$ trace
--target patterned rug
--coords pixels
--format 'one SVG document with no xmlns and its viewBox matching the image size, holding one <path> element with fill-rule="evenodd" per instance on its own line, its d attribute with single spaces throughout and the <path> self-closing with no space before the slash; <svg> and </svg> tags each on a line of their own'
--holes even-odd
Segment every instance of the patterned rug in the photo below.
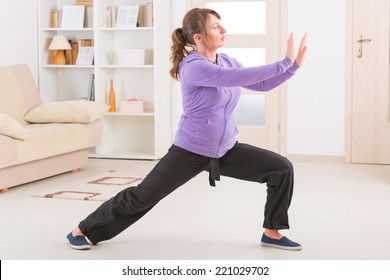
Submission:
<svg viewBox="0 0 390 280">
<path fill-rule="evenodd" d="M 79 184 L 74 184 L 58 188 L 54 188 L 44 192 L 37 193 L 32 195 L 34 197 L 62 199 L 78 200 L 93 201 L 105 201 L 112 197 L 122 190 L 132 186 L 136 186 L 141 182 L 143 178 L 126 174 L 122 174 L 111 171 L 109 173 L 91 180 L 88 180 Z"/>
</svg>

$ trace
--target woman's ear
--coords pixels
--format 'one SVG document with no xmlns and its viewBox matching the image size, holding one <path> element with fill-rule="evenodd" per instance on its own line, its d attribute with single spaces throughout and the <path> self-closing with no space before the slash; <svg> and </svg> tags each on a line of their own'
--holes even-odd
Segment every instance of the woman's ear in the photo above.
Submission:
<svg viewBox="0 0 390 280">
<path fill-rule="evenodd" d="M 201 43 L 202 42 L 202 38 L 200 34 L 195 34 L 194 37 L 194 42 L 197 43 Z"/>
</svg>

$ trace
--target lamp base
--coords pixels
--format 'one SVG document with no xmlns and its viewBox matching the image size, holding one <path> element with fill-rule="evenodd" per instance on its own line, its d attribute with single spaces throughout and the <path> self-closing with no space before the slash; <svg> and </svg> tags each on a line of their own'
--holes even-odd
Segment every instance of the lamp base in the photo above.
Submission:
<svg viewBox="0 0 390 280">
<path fill-rule="evenodd" d="M 64 50 L 57 50 L 56 56 L 55 56 L 54 60 L 54 64 L 64 65 L 66 64 L 66 60 L 64 52 Z"/>
</svg>

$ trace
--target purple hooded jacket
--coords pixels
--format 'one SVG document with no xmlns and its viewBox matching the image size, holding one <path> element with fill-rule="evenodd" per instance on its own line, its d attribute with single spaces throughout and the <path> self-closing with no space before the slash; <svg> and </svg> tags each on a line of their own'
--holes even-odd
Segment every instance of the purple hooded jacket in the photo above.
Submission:
<svg viewBox="0 0 390 280">
<path fill-rule="evenodd" d="M 195 51 L 191 51 L 179 65 L 179 75 L 181 83 L 183 113 L 180 120 L 173 144 L 194 153 L 213 158 L 220 158 L 236 143 L 237 128 L 234 121 L 234 111 L 240 96 L 240 87 L 258 91 L 268 91 L 278 86 L 291 77 L 299 67 L 296 62 L 292 63 L 288 57 L 275 63 L 261 66 L 244 68 L 239 62 L 225 54 L 218 53 L 216 63 L 203 56 Z"/>
</svg>

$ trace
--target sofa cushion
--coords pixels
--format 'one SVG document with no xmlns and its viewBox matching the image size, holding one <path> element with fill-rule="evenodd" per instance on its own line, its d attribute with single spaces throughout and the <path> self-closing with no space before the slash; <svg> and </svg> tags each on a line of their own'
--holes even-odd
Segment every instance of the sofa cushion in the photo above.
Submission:
<svg viewBox="0 0 390 280">
<path fill-rule="evenodd" d="M 12 138 L 23 140 L 29 138 L 29 135 L 26 129 L 18 122 L 6 114 L 1 114 L 0 112 L 0 134 L 3 135 L 8 136 Z"/>
<path fill-rule="evenodd" d="M 20 140 L 16 140 L 12 138 L 6 136 L 0 135 L 0 170 L 5 166 L 7 166 L 12 163 L 16 161 L 17 153 L 17 149 L 16 144 L 18 141 L 23 142 Z M 0 174 L 0 178 L 1 184 L 3 184 L 3 179 Z"/>
<path fill-rule="evenodd" d="M 84 149 L 89 146 L 89 129 L 87 125 L 77 123 L 63 124 L 49 123 L 51 124 L 33 124 L 26 126 L 26 128 L 31 137 L 24 141 L 17 141 L 17 163 L 20 163 L 39 159 L 65 153 L 76 150 Z"/>
<path fill-rule="evenodd" d="M 50 102 L 44 103 L 34 108 L 27 112 L 25 116 L 25 120 L 32 123 L 89 123 L 101 117 L 104 113 L 108 111 L 109 107 L 107 104 L 81 100 L 71 100 L 73 101 Z"/>
</svg>

